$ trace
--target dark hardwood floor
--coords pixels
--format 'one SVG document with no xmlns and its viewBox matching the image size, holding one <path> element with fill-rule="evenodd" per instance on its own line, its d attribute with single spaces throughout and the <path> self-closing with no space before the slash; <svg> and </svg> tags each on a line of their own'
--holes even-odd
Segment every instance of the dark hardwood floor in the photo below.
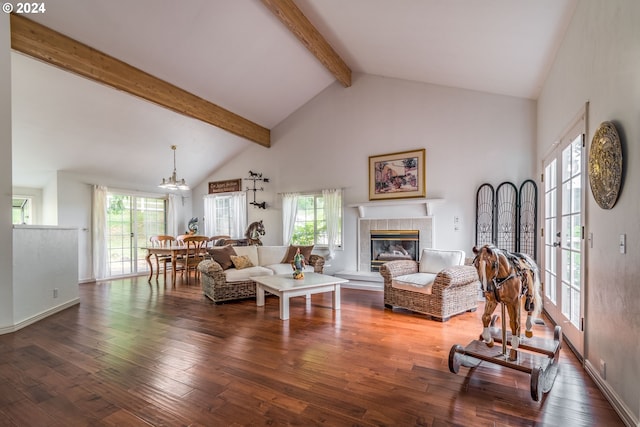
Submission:
<svg viewBox="0 0 640 427">
<path fill-rule="evenodd" d="M 539 403 L 530 398 L 528 375 L 485 362 L 472 370 L 462 367 L 457 375 L 448 371 L 448 353 L 454 344 L 466 345 L 481 331 L 480 309 L 441 323 L 407 312 L 384 310 L 382 292 L 342 289 L 342 310 L 331 311 L 331 294 L 313 295 L 309 304 L 304 298 L 291 299 L 291 320 L 278 320 L 278 298 L 269 296 L 264 307 L 257 308 L 254 300 L 215 305 L 205 298 L 197 285 L 178 282 L 176 287 L 148 283 L 144 277 L 80 285 L 80 304 L 12 334 L 0 336 L 0 426 L 137 426 L 141 425 L 168 426 L 316 425 L 337 426 L 609 426 L 624 425 L 568 348 L 561 351 L 559 372 L 553 388 Z M 535 326 L 536 335 L 552 337 L 551 326 Z"/>
</svg>

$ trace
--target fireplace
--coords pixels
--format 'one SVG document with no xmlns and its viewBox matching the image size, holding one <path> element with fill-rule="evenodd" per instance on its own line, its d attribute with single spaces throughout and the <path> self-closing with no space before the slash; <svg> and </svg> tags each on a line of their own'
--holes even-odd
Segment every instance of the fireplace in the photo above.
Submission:
<svg viewBox="0 0 640 427">
<path fill-rule="evenodd" d="M 377 272 L 382 264 L 388 261 L 397 260 L 412 260 L 417 261 L 419 252 L 419 247 L 420 235 L 419 230 L 370 230 L 370 236 L 371 258 L 371 271 Z"/>
</svg>

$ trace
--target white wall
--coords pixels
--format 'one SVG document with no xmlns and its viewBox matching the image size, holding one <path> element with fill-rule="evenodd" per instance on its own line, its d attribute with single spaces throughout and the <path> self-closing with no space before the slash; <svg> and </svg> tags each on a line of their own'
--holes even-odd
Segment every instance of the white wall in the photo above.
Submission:
<svg viewBox="0 0 640 427">
<path fill-rule="evenodd" d="M 72 227 L 78 230 L 77 240 L 78 258 L 78 278 L 80 282 L 90 281 L 96 279 L 93 273 L 91 228 L 92 226 L 92 208 L 93 190 L 91 185 L 79 180 L 72 174 L 65 172 L 58 172 L 57 177 L 58 189 L 57 208 L 58 225 L 62 227 Z"/>
<path fill-rule="evenodd" d="M 640 4 L 637 0 L 581 0 L 578 5 L 568 31 L 538 102 L 538 137 L 537 146 L 538 170 L 541 169 L 542 158 L 585 102 L 589 101 L 587 141 L 589 141 L 602 121 L 614 121 L 622 139 L 624 162 L 624 182 L 618 201 L 612 210 L 603 210 L 595 202 L 591 193 L 587 189 L 587 233 L 593 233 L 593 248 L 588 249 L 587 264 L 585 355 L 587 368 L 597 377 L 600 360 L 606 361 L 606 378 L 597 378 L 622 404 L 627 416 L 626 421 L 633 425 L 638 424 L 640 409 L 640 224 L 638 217 L 640 202 L 640 71 Z M 618 235 L 627 234 L 627 254 L 618 253 Z"/>
<path fill-rule="evenodd" d="M 277 193 L 289 191 L 310 191 L 334 187 L 345 187 L 345 205 L 368 201 L 368 156 L 422 148 L 426 148 L 427 164 L 426 185 L 428 198 L 443 198 L 444 202 L 434 204 L 435 242 L 440 248 L 460 248 L 470 253 L 475 241 L 475 194 L 479 185 L 487 181 L 495 185 L 507 180 L 520 184 L 524 179 L 533 178 L 534 162 L 536 103 L 529 100 L 367 75 L 354 75 L 352 87 L 345 89 L 336 82 L 272 130 L 272 148 L 253 146 L 217 171 L 194 190 L 194 215 L 202 216 L 202 196 L 207 192 L 206 183 L 211 181 L 246 177 L 249 170 L 261 172 L 272 181 L 264 185 L 266 191 L 257 193 L 258 201 L 266 200 L 269 207 L 266 211 L 249 207 L 249 222 L 263 218 L 266 227 L 265 244 L 281 244 L 281 206 Z M 355 208 L 345 208 L 344 249 L 332 263 L 331 270 L 356 270 L 357 213 Z M 460 216 L 462 230 L 453 232 L 453 216 Z"/>
<path fill-rule="evenodd" d="M 45 226 L 16 225 L 13 231 L 14 241 L 13 251 L 14 257 L 14 319 L 13 323 L 18 329 L 49 315 L 79 303 L 78 276 L 78 262 L 76 254 L 78 250 L 78 230 L 74 228 L 68 228 Z"/>
<path fill-rule="evenodd" d="M 48 180 L 47 184 L 43 187 L 42 192 L 43 207 L 42 212 L 42 225 L 49 225 L 53 226 L 58 225 L 58 185 L 57 180 L 58 178 L 56 173 L 51 173 L 51 179 Z"/>
<path fill-rule="evenodd" d="M 13 325 L 13 271 L 11 201 L 12 179 L 12 165 L 11 146 L 12 142 L 11 121 L 11 94 L 10 27 L 9 14 L 3 13 L 0 16 L 0 151 L 3 155 L 0 155 L 0 334 L 4 328 Z"/>
</svg>

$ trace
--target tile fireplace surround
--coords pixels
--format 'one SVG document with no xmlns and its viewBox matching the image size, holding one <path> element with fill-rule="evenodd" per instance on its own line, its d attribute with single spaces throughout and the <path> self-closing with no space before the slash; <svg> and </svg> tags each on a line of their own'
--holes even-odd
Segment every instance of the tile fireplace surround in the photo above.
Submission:
<svg viewBox="0 0 640 427">
<path fill-rule="evenodd" d="M 367 272 L 371 272 L 371 243 L 370 234 L 371 230 L 419 230 L 419 250 L 433 247 L 433 217 L 408 218 L 371 219 L 365 218 L 360 218 L 358 226 L 358 271 Z"/>
</svg>

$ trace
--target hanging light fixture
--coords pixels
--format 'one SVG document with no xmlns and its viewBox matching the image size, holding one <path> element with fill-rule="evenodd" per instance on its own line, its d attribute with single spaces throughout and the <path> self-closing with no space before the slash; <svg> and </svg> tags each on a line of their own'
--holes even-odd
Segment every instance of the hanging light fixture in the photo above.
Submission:
<svg viewBox="0 0 640 427">
<path fill-rule="evenodd" d="M 178 180 L 176 174 L 176 155 L 175 153 L 177 146 L 172 144 L 171 148 L 173 151 L 173 162 L 174 166 L 172 175 L 168 178 L 163 178 L 161 183 L 158 186 L 158 187 L 169 190 L 189 190 L 189 186 L 186 183 L 184 179 Z"/>
</svg>

